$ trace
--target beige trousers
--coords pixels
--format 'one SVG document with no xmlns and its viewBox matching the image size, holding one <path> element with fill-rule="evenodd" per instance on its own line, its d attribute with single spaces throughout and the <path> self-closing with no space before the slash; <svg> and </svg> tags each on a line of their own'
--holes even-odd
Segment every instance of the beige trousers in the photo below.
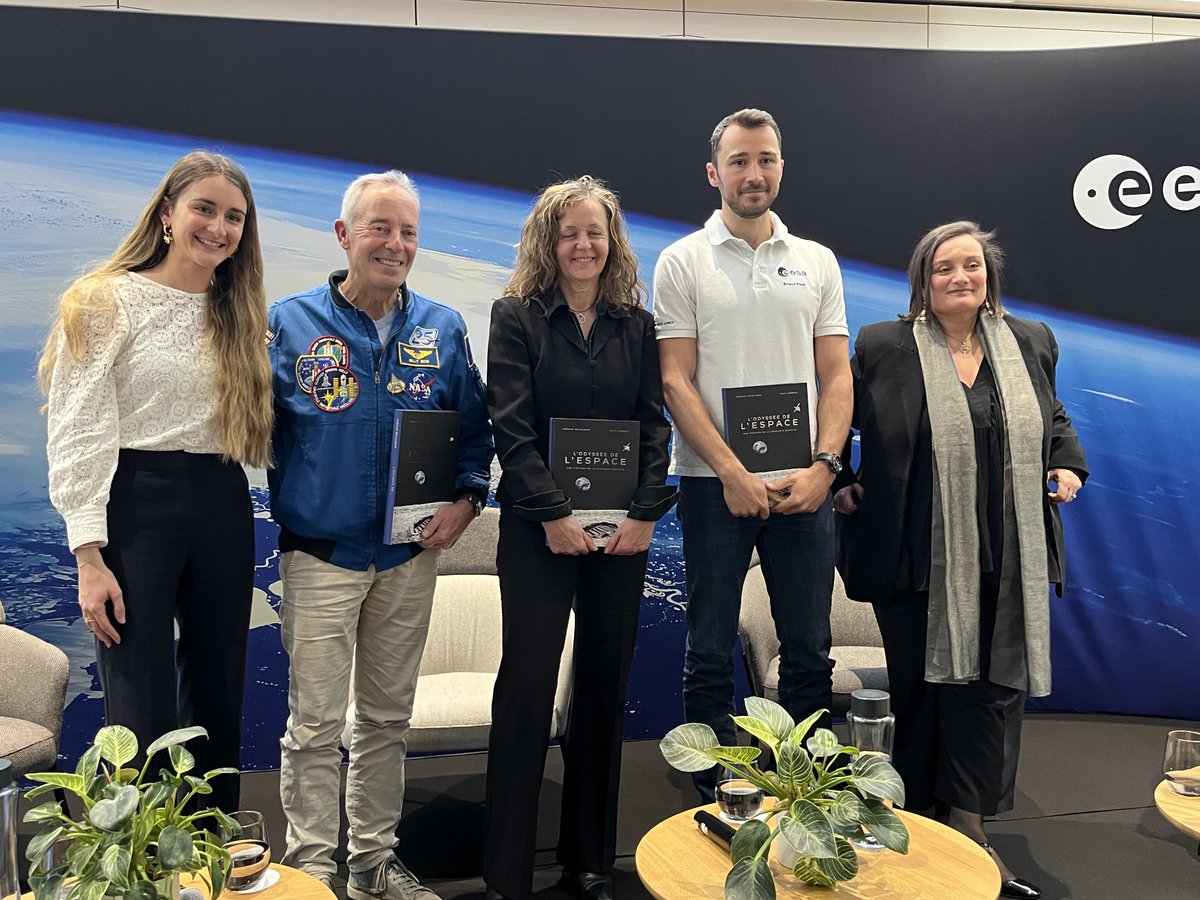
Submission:
<svg viewBox="0 0 1200 900">
<path fill-rule="evenodd" d="M 347 779 L 348 865 L 353 873 L 373 868 L 392 853 L 403 805 L 406 743 L 419 668 L 427 636 L 435 584 L 438 552 L 425 550 L 405 564 L 380 573 L 372 567 L 363 572 L 340 568 L 297 550 L 282 554 L 280 565 L 282 580 L 282 640 L 289 657 L 288 723 L 281 744 L 281 799 L 287 823 L 285 863 L 315 875 L 335 873 L 332 855 L 339 843 L 341 738 L 352 690 L 356 709 Z"/>
</svg>

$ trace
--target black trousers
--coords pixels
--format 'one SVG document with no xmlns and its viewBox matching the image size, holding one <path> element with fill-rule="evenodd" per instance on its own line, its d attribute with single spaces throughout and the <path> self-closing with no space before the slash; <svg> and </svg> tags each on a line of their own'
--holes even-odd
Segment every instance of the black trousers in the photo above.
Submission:
<svg viewBox="0 0 1200 900">
<path fill-rule="evenodd" d="M 185 746 L 196 758 L 195 775 L 220 767 L 240 768 L 241 728 L 245 664 L 255 559 L 252 509 L 245 474 L 240 465 L 222 462 L 217 455 L 121 450 L 107 509 L 109 542 L 101 554 L 120 585 L 126 609 L 126 624 L 116 626 L 122 641 L 108 648 L 96 641 L 107 723 L 124 725 L 134 731 L 142 751 L 158 736 L 176 728 L 198 725 L 207 728 L 209 739 L 194 739 Z M 222 774 L 213 780 L 214 793 L 201 799 L 201 806 L 215 806 L 227 812 L 239 809 L 239 776 Z M 165 754 L 151 769 L 167 764 Z M 178 622 L 178 645 L 173 635 Z"/>
<path fill-rule="evenodd" d="M 557 861 L 571 871 L 606 872 L 615 860 L 617 805 L 626 686 L 635 643 L 648 554 L 628 556 L 561 556 L 550 553 L 542 526 L 502 508 L 497 561 L 503 608 L 502 660 L 494 690 L 487 781 L 487 840 L 484 869 L 486 883 L 506 896 L 522 900 L 530 896 L 537 827 L 538 801 L 548 743 L 558 669 L 570 610 L 576 609 L 571 709 L 562 748 L 565 768 Z"/>
<path fill-rule="evenodd" d="M 935 684 L 924 680 L 928 592 L 896 591 L 890 603 L 873 605 L 885 648 L 893 712 L 896 717 L 893 763 L 905 783 L 907 808 L 919 812 L 941 804 L 988 816 L 1012 810 L 1026 692 L 990 682 L 987 670 L 995 612 L 996 580 L 986 575 L 981 586 L 981 679 L 964 684 Z"/>
</svg>

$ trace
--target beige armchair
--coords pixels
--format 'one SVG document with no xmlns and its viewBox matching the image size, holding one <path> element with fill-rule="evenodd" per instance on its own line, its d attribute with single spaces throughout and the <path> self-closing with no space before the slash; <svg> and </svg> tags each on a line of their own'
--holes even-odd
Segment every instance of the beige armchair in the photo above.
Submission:
<svg viewBox="0 0 1200 900">
<path fill-rule="evenodd" d="M 830 656 L 835 662 L 833 673 L 833 716 L 844 716 L 849 710 L 851 692 L 861 688 L 888 689 L 886 659 L 879 630 L 870 604 L 848 600 L 840 575 L 834 570 L 831 616 L 832 646 Z M 744 584 L 739 619 L 739 631 L 747 673 L 752 690 L 758 695 L 778 702 L 780 648 L 760 563 L 756 553 Z"/>
<path fill-rule="evenodd" d="M 14 774 L 21 777 L 31 772 L 55 769 L 69 675 L 68 659 L 61 649 L 5 623 L 4 609 L 0 603 L 0 756 L 11 760 Z"/>
<path fill-rule="evenodd" d="M 501 657 L 501 612 L 499 584 L 495 564 L 500 510 L 486 507 L 478 519 L 469 526 L 453 549 L 442 552 L 428 637 L 418 678 L 408 741 L 409 752 L 442 753 L 486 750 L 490 733 L 492 692 Z M 573 657 L 574 617 L 572 613 L 561 660 L 549 739 L 562 736 L 566 727 Z M 342 744 L 349 747 L 349 730 L 353 717 L 353 696 Z"/>
</svg>

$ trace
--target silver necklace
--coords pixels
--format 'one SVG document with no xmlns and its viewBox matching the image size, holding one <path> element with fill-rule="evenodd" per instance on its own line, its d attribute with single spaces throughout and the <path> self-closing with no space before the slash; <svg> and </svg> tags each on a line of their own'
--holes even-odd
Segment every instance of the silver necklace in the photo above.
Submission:
<svg viewBox="0 0 1200 900">
<path fill-rule="evenodd" d="M 591 311 L 596 305 L 598 298 L 582 311 L 573 310 L 568 303 L 568 307 L 580 325 L 581 326 L 585 324 L 587 319 L 587 313 Z"/>
</svg>

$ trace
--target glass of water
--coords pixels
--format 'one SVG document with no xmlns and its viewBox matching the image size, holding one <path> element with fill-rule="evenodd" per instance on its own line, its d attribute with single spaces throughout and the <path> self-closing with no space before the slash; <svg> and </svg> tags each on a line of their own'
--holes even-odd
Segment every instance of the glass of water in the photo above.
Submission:
<svg viewBox="0 0 1200 900">
<path fill-rule="evenodd" d="M 733 778 L 720 781 L 715 788 L 715 798 L 720 811 L 720 817 L 729 823 L 743 823 L 751 819 L 761 811 L 764 798 L 764 792 L 747 779 Z"/>
<path fill-rule="evenodd" d="M 1200 732 L 1185 730 L 1173 730 L 1168 733 L 1163 762 L 1163 775 L 1165 779 L 1176 792 L 1182 795 L 1200 798 Z"/>
</svg>

